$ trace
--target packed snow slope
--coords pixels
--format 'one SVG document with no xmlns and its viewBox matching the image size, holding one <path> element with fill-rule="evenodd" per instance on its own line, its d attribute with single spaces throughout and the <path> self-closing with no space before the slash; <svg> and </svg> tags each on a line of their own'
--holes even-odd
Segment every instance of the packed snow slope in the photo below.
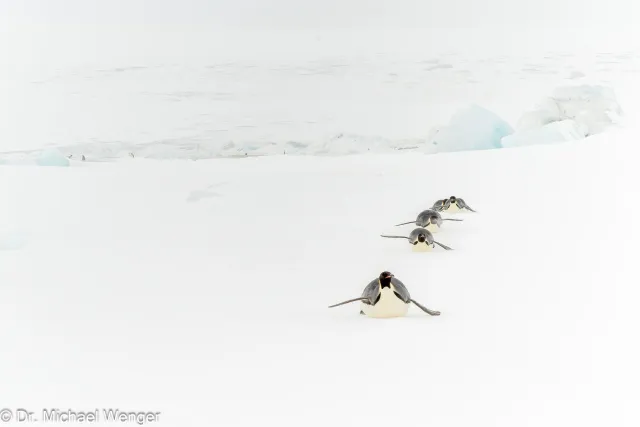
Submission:
<svg viewBox="0 0 640 427">
<path fill-rule="evenodd" d="M 637 327 L 640 323 L 637 250 L 640 233 L 634 217 L 638 207 L 637 131 L 625 129 L 566 144 L 431 155 L 362 155 L 333 158 L 279 156 L 195 161 L 163 161 L 131 159 L 113 163 L 72 162 L 70 167 L 0 166 L 0 338 L 4 350 L 0 358 L 0 401 L 8 408 L 25 408 L 39 415 L 43 408 L 82 411 L 114 407 L 127 411 L 159 411 L 161 426 L 425 426 L 637 426 L 640 376 Z M 440 197 L 462 196 L 478 213 L 457 215 L 465 221 L 447 223 L 435 239 L 455 249 L 415 254 L 404 241 L 381 239 L 380 233 L 408 233 L 412 228 L 392 225 L 410 220 Z M 364 286 L 387 269 L 407 285 L 413 298 L 443 315 L 431 318 L 412 306 L 406 318 L 372 319 L 360 315 L 357 303 L 330 309 L 328 305 L 359 296 Z"/>
</svg>

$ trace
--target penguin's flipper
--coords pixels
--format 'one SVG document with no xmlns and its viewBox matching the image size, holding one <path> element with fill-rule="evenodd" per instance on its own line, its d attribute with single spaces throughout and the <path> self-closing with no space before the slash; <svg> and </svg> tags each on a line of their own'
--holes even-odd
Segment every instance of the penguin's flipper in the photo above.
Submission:
<svg viewBox="0 0 640 427">
<path fill-rule="evenodd" d="M 472 212 L 477 212 L 471 208 L 463 199 L 459 198 L 458 197 L 458 201 L 460 202 L 460 208 L 466 209 Z"/>
<path fill-rule="evenodd" d="M 438 211 L 442 211 L 444 208 L 446 201 L 446 199 L 441 199 L 443 200 L 438 200 L 433 204 L 432 209 Z"/>
<path fill-rule="evenodd" d="M 411 302 L 417 306 L 422 310 L 428 314 L 432 316 L 439 316 L 441 313 L 438 311 L 436 311 L 430 310 L 422 305 L 416 301 L 412 299 L 410 299 L 410 303 Z"/>
<path fill-rule="evenodd" d="M 362 301 L 369 300 L 369 297 L 358 297 L 360 298 L 356 298 L 345 301 L 329 306 L 329 308 L 331 308 L 335 307 L 349 303 L 358 301 Z"/>
<path fill-rule="evenodd" d="M 453 249 L 436 241 L 433 242 L 438 245 L 444 249 L 447 250 L 451 250 Z"/>
<path fill-rule="evenodd" d="M 442 218 L 443 221 L 463 221 L 463 219 L 447 218 Z"/>
<path fill-rule="evenodd" d="M 403 223 L 399 224 L 394 225 L 396 226 L 400 226 L 403 225 L 414 224 L 417 222 L 415 221 L 412 221 Z"/>
<path fill-rule="evenodd" d="M 398 236 L 392 235 L 394 236 L 388 235 L 381 235 L 381 237 L 388 238 L 396 238 L 409 239 L 409 237 L 403 236 Z"/>
</svg>

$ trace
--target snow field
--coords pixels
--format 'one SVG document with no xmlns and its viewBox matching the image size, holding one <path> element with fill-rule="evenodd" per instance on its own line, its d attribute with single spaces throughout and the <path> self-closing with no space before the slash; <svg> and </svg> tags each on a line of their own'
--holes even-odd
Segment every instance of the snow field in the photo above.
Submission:
<svg viewBox="0 0 640 427">
<path fill-rule="evenodd" d="M 636 425 L 640 417 L 636 411 L 639 350 L 633 338 L 638 323 L 635 255 L 638 230 L 629 216 L 638 207 L 635 130 L 626 129 L 559 145 L 439 154 L 435 156 L 374 154 L 332 158 L 277 156 L 257 158 L 159 162 L 139 159 L 108 163 L 74 163 L 71 168 L 0 167 L 0 201 L 11 209 L 1 211 L 0 229 L 29 236 L 20 248 L 0 252 L 2 342 L 14 351 L 4 353 L 0 374 L 10 393 L 2 396 L 7 405 L 88 408 L 118 405 L 122 410 L 159 410 L 163 425 L 181 426 L 208 423 L 236 426 L 277 423 L 285 426 L 330 424 L 480 426 Z M 405 242 L 380 238 L 379 234 L 411 230 L 392 225 L 412 218 L 438 198 L 461 196 L 479 213 L 459 215 L 465 221 L 445 224 L 437 239 L 455 250 L 413 254 Z M 431 318 L 412 306 L 406 318 L 381 320 L 358 315 L 358 304 L 329 309 L 327 305 L 356 296 L 382 270 L 390 270 L 407 285 L 413 298 L 443 315 Z"/>
</svg>

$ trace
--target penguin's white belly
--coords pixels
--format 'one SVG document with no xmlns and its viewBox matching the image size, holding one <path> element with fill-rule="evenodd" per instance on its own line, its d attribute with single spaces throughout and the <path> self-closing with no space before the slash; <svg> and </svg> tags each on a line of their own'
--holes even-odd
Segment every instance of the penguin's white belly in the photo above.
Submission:
<svg viewBox="0 0 640 427">
<path fill-rule="evenodd" d="M 361 304 L 361 309 L 367 316 L 375 318 L 384 318 L 401 317 L 406 315 L 408 311 L 408 304 L 406 304 L 394 294 L 393 290 L 386 287 L 382 289 L 379 301 L 375 305 Z"/>
<path fill-rule="evenodd" d="M 425 242 L 424 243 L 418 242 L 417 244 L 413 245 L 412 246 L 412 251 L 415 252 L 429 252 L 433 250 L 433 247 Z"/>
<path fill-rule="evenodd" d="M 437 224 L 428 223 L 430 224 L 425 227 L 425 229 L 426 229 L 432 233 L 432 234 L 437 232 L 441 229 L 440 228 Z"/>
<path fill-rule="evenodd" d="M 456 204 L 452 203 L 451 203 L 448 209 L 444 210 L 449 213 L 453 213 L 460 212 L 461 210 Z"/>
</svg>

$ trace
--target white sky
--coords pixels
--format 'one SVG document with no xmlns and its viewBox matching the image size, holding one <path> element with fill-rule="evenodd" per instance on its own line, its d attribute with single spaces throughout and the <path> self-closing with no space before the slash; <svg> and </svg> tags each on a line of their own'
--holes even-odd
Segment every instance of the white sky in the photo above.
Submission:
<svg viewBox="0 0 640 427">
<path fill-rule="evenodd" d="M 444 28 L 459 27 L 494 27 L 506 22 L 518 26 L 574 26 L 602 24 L 608 21 L 609 26 L 632 25 L 640 9 L 634 0 L 539 0 L 535 1 L 509 0 L 326 0 L 319 1 L 298 0 L 0 0 L 0 16 L 15 24 L 31 23 L 50 24 L 90 23 L 96 25 L 118 25 L 125 24 L 148 25 L 167 25 L 259 26 L 268 28 L 297 27 L 329 28 L 357 26 L 367 26 L 379 28 L 434 27 Z"/>
<path fill-rule="evenodd" d="M 253 49 L 256 53 L 269 54 L 273 49 L 302 51 L 310 39 L 302 36 L 316 31 L 334 39 L 328 50 L 344 48 L 350 44 L 360 49 L 367 44 L 371 46 L 387 44 L 390 49 L 401 48 L 408 40 L 398 39 L 397 46 L 390 42 L 392 30 L 427 29 L 430 36 L 408 41 L 434 45 L 469 46 L 473 50 L 495 44 L 507 45 L 524 51 L 543 42 L 550 47 L 598 44 L 600 49 L 620 50 L 620 43 L 633 44 L 640 41 L 634 20 L 639 16 L 640 8 L 634 0 L 357 0 L 0 0 L 0 62 L 36 62 L 83 58 L 89 61 L 113 57 L 124 61 L 149 56 L 200 55 L 203 50 L 209 52 L 232 51 L 247 54 Z M 270 33 L 289 31 L 301 32 L 274 39 L 265 35 L 251 36 L 247 31 Z M 235 36 L 220 36 L 235 30 Z M 465 29 L 463 33 L 450 30 Z"/>
</svg>

